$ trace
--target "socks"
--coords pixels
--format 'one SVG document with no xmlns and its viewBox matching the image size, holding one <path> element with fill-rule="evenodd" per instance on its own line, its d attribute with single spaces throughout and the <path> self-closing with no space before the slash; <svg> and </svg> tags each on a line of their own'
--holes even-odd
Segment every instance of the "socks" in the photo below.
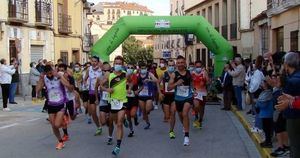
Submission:
<svg viewBox="0 0 300 158">
<path fill-rule="evenodd" d="M 123 140 L 117 140 L 117 147 L 119 147 L 119 149 L 122 141 Z"/>
<path fill-rule="evenodd" d="M 184 135 L 185 137 L 189 137 L 189 132 L 185 132 Z"/>
<path fill-rule="evenodd" d="M 66 135 L 68 135 L 68 131 L 67 128 L 65 129 L 63 129 L 63 133 Z"/>
</svg>

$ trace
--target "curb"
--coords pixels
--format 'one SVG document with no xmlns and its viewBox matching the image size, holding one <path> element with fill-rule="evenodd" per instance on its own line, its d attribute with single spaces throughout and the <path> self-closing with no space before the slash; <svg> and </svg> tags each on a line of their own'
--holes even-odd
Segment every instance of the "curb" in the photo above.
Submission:
<svg viewBox="0 0 300 158">
<path fill-rule="evenodd" d="M 237 111 L 236 107 L 232 106 L 231 107 L 232 111 L 236 116 L 244 127 L 251 138 L 256 146 L 256 147 L 261 155 L 261 157 L 266 158 L 274 158 L 269 154 L 272 152 L 271 149 L 264 148 L 260 147 L 260 142 L 262 142 L 262 141 L 259 135 L 255 133 L 251 132 L 251 126 L 249 122 L 245 119 L 241 113 L 242 112 Z"/>
</svg>

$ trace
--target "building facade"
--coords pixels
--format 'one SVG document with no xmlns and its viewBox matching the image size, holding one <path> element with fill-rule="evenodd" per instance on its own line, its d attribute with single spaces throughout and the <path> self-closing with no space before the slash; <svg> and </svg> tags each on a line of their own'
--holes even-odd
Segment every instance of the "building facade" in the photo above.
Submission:
<svg viewBox="0 0 300 158">
<path fill-rule="evenodd" d="M 203 0 L 197 3 L 189 4 L 190 8 L 186 8 L 185 13 L 186 15 L 195 16 L 202 16 L 207 19 L 209 23 L 211 23 L 220 34 L 232 44 L 234 52 L 241 54 L 243 58 L 251 58 L 257 56 L 259 52 L 254 51 L 256 46 L 254 44 L 254 30 L 251 21 L 253 19 L 267 9 L 267 4 L 266 0 Z M 201 60 L 206 66 L 212 66 L 213 64 L 214 53 L 209 50 L 199 41 L 195 38 L 193 45 L 187 47 L 187 51 L 188 57 L 193 61 L 197 60 Z"/>
<path fill-rule="evenodd" d="M 38 62 L 39 59 L 43 59 L 54 60 L 54 38 L 52 30 L 53 28 L 53 2 L 48 0 L 5 0 L 1 2 L 0 11 L 0 46 L 2 51 L 0 53 L 1 58 L 5 58 L 9 62 L 11 58 L 17 58 L 19 62 L 19 66 L 18 70 L 20 74 L 21 81 L 19 85 L 19 93 L 22 93 L 24 95 L 29 94 L 29 89 L 24 87 L 28 87 L 28 78 L 30 67 L 30 62 Z"/>
<path fill-rule="evenodd" d="M 270 30 L 268 38 L 269 38 L 269 46 L 268 48 L 271 53 L 279 52 L 284 51 L 284 52 L 293 51 L 299 51 L 299 36 L 300 18 L 299 20 L 300 12 L 300 1 L 298 0 L 268 0 L 268 6 L 267 15 L 269 19 L 269 25 Z"/>
<path fill-rule="evenodd" d="M 120 18 L 124 16 L 149 16 L 153 14 L 153 11 L 152 11 L 145 6 L 140 5 L 136 3 L 122 2 L 113 2 L 115 3 L 107 2 L 101 2 L 96 5 L 92 7 L 92 13 L 87 17 L 90 21 L 91 25 L 91 33 L 95 42 L 103 36 L 119 19 Z M 117 55 L 122 55 L 122 46 L 120 45 L 110 56 L 110 61 L 112 62 Z M 135 36 L 136 38 L 140 40 L 144 43 L 146 42 L 149 43 L 149 35 L 145 35 L 141 36 Z"/>
</svg>

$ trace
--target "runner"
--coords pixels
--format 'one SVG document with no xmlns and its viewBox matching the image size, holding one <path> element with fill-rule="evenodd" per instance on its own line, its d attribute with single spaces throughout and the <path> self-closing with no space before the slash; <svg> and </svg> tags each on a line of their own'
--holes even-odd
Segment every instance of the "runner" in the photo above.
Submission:
<svg viewBox="0 0 300 158">
<path fill-rule="evenodd" d="M 64 124 L 62 129 L 64 134 L 63 138 L 62 138 L 64 142 L 68 141 L 69 139 L 68 129 L 67 126 L 69 122 L 69 116 L 73 121 L 76 117 L 77 113 L 76 114 L 75 99 L 74 89 L 75 85 L 75 81 L 73 77 L 67 73 L 67 65 L 63 64 L 60 64 L 58 67 L 58 74 L 62 75 L 69 83 L 71 87 L 72 88 L 66 88 L 65 86 L 66 100 L 66 108 L 64 120 Z"/>
<path fill-rule="evenodd" d="M 138 78 L 138 87 L 139 89 L 135 92 L 137 96 L 138 94 L 139 100 L 139 105 L 142 111 L 143 115 L 143 119 L 146 123 L 146 126 L 143 128 L 146 130 L 150 128 L 150 124 L 149 117 L 150 111 L 153 110 L 153 95 L 154 87 L 157 87 L 157 79 L 152 73 L 147 71 L 147 67 L 145 63 L 141 63 L 140 66 L 140 70 L 141 68 Z"/>
<path fill-rule="evenodd" d="M 123 136 L 123 123 L 125 116 L 125 112 L 127 104 L 127 94 L 126 87 L 127 77 L 125 72 L 123 72 L 124 61 L 123 57 L 119 56 L 117 56 L 114 61 L 114 71 L 111 73 L 106 73 L 105 76 L 102 81 L 101 86 L 102 90 L 110 93 L 110 102 L 111 108 L 110 115 L 110 119 L 116 124 L 117 128 L 117 133 L 116 131 L 117 139 L 117 144 L 115 148 L 113 149 L 112 154 L 114 155 L 118 155 L 120 151 L 120 148 Z M 109 83 L 109 88 L 107 88 L 102 84 L 108 81 Z"/>
<path fill-rule="evenodd" d="M 170 139 L 175 139 L 175 135 L 174 131 L 175 121 L 176 108 L 174 100 L 174 89 L 170 91 L 168 91 L 168 84 L 170 80 L 170 76 L 175 72 L 175 63 L 173 60 L 169 60 L 168 65 L 168 71 L 165 72 L 161 80 L 163 81 L 163 90 L 164 98 L 162 102 L 163 104 L 163 108 L 165 115 L 165 119 L 166 121 L 170 121 L 170 128 L 169 135 Z"/>
<path fill-rule="evenodd" d="M 96 95 L 99 95 L 95 93 L 95 89 L 97 78 L 100 78 L 102 74 L 101 68 L 99 66 L 99 58 L 95 56 L 94 55 L 91 59 L 91 65 L 86 73 L 86 75 L 84 81 L 89 84 L 89 100 L 88 111 L 91 116 L 92 116 L 93 120 L 96 125 L 97 128 L 95 134 L 93 135 L 97 136 L 102 134 L 102 128 L 100 125 L 99 120 L 97 114 L 97 108 L 95 103 L 96 101 Z"/>
<path fill-rule="evenodd" d="M 51 123 L 53 132 L 56 137 L 58 141 L 58 145 L 57 143 L 56 148 L 58 150 L 62 149 L 65 145 L 60 133 L 59 128 L 61 128 L 63 123 L 63 119 L 65 114 L 65 107 L 66 95 L 64 85 L 69 91 L 73 88 L 69 83 L 64 77 L 62 73 L 56 73 L 52 68 L 50 65 L 46 65 L 44 71 L 45 71 L 45 75 L 41 77 L 37 86 L 37 92 L 39 92 L 42 90 L 43 86 L 45 86 L 47 90 L 47 95 L 48 101 L 47 105 L 50 123 Z"/>
<path fill-rule="evenodd" d="M 206 71 L 202 66 L 202 62 L 200 61 L 196 61 L 195 64 L 195 70 L 192 74 L 193 85 L 194 89 L 194 101 L 193 99 L 194 106 L 193 108 L 197 116 L 195 117 L 199 119 L 196 119 L 193 123 L 193 127 L 200 129 L 202 128 L 202 123 L 204 115 L 205 107 L 205 102 L 207 94 L 207 92 L 206 85 L 209 80 L 208 75 Z"/>
<path fill-rule="evenodd" d="M 191 76 L 190 72 L 186 69 L 186 59 L 182 56 L 178 56 L 176 60 L 177 67 L 177 71 L 171 75 L 168 88 L 169 91 L 175 89 L 175 99 L 176 109 L 179 115 L 180 121 L 182 122 L 184 129 L 184 141 L 183 145 L 188 147 L 189 143 L 189 113 L 193 100 L 192 85 L 191 80 Z"/>
<path fill-rule="evenodd" d="M 99 78 L 97 79 L 96 86 L 95 91 L 96 89 L 96 94 L 101 94 L 99 100 L 98 95 L 96 95 L 96 105 L 98 105 L 99 103 L 99 109 L 100 113 L 99 117 L 100 123 L 102 127 L 106 125 L 107 125 L 109 133 L 109 136 L 107 144 L 110 145 L 112 144 L 113 125 L 113 122 L 109 119 L 110 109 L 109 102 L 108 104 L 109 98 L 109 93 L 102 88 L 101 87 L 102 84 L 102 87 L 108 88 L 108 81 L 102 83 L 103 78 L 105 75 L 106 74 L 110 74 L 111 70 L 111 67 L 109 63 L 108 62 L 104 62 L 102 68 L 103 75 Z M 100 92 L 99 90 L 100 87 Z M 99 102 L 100 99 L 100 103 Z"/>
<path fill-rule="evenodd" d="M 77 111 L 76 109 L 77 113 L 82 113 L 82 110 L 80 105 L 80 95 L 81 91 L 80 93 L 82 87 L 81 85 L 82 81 L 82 77 L 81 64 L 79 63 L 75 63 L 74 67 L 73 76 L 73 77 L 75 81 L 75 96 L 76 104 L 78 104 L 79 102 L 79 104 Z"/>
<path fill-rule="evenodd" d="M 156 97 L 160 99 L 158 99 L 159 101 L 159 105 L 163 99 L 161 98 L 163 98 L 163 94 L 162 93 L 164 90 L 163 77 L 165 72 L 167 72 L 167 61 L 165 59 L 161 58 L 160 61 L 159 67 L 156 69 L 156 73 L 158 77 L 157 77 L 159 80 L 157 84 L 158 84 L 157 86 L 159 90 L 158 92 L 160 92 L 155 94 L 159 95 Z M 162 107 L 164 114 L 164 122 L 168 122 L 168 118 L 170 118 L 165 115 L 167 115 L 164 109 L 164 105 L 162 104 L 161 103 Z"/>
<path fill-rule="evenodd" d="M 85 109 L 85 113 L 87 116 L 87 123 L 90 124 L 91 124 L 91 116 L 88 112 L 89 102 L 88 103 L 89 99 L 89 82 L 84 82 L 84 80 L 86 76 L 88 70 L 91 65 L 89 62 L 87 63 L 85 63 L 84 66 L 82 73 L 81 90 L 80 90 L 82 102 L 83 102 L 83 105 Z"/>
<path fill-rule="evenodd" d="M 136 125 L 138 125 L 136 111 L 137 113 L 138 103 L 138 99 L 134 92 L 135 91 L 138 89 L 138 78 L 136 74 L 134 73 L 135 69 L 134 65 L 132 64 L 128 64 L 127 67 L 127 73 L 128 77 L 127 84 L 127 96 L 128 102 L 126 112 L 126 116 L 129 126 L 130 132 L 128 136 L 128 137 L 132 137 L 134 136 L 134 132 L 133 127 L 132 118 L 134 118 L 135 124 Z"/>
</svg>

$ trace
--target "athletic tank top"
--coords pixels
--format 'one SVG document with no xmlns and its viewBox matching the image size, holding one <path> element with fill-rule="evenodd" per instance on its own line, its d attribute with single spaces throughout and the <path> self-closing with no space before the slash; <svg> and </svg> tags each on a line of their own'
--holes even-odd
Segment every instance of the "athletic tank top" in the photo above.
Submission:
<svg viewBox="0 0 300 158">
<path fill-rule="evenodd" d="M 138 76 L 136 74 L 132 74 L 130 77 L 130 81 L 128 80 L 127 79 L 127 84 L 126 88 L 128 91 L 129 87 L 129 84 L 132 84 L 132 89 L 130 90 L 132 90 L 130 94 L 127 94 L 127 97 L 135 97 L 134 90 L 135 92 L 138 88 Z"/>
<path fill-rule="evenodd" d="M 166 94 L 174 94 L 175 90 L 174 89 L 170 91 L 168 91 L 168 85 L 170 78 L 170 76 L 168 72 L 166 72 L 168 71 L 164 72 L 163 77 L 163 93 Z"/>
<path fill-rule="evenodd" d="M 178 71 L 175 71 L 175 78 L 174 82 L 176 82 L 181 79 L 184 81 L 182 85 L 177 85 L 175 89 L 175 100 L 180 101 L 181 101 L 192 98 L 193 96 L 193 94 L 191 84 L 191 78 L 192 80 L 190 72 L 186 70 L 186 74 L 185 75 L 181 75 Z"/>
<path fill-rule="evenodd" d="M 123 103 L 127 103 L 127 97 L 126 82 L 127 84 L 126 73 L 124 72 L 122 72 L 122 74 L 118 76 L 114 73 L 110 73 L 109 78 L 109 87 L 112 88 L 113 88 L 113 93 L 110 94 L 110 99 L 114 99 L 119 101 Z"/>
<path fill-rule="evenodd" d="M 142 87 L 144 88 L 139 92 L 138 96 L 143 97 L 152 97 L 153 95 L 154 87 L 153 83 L 154 84 L 153 82 L 144 82 L 144 80 L 149 79 L 151 79 L 149 75 L 149 73 L 148 71 L 145 77 L 140 76 L 142 75 L 140 74 L 139 73 L 138 82 L 139 88 Z"/>
<path fill-rule="evenodd" d="M 204 73 L 202 70 L 200 74 L 194 73 L 192 75 L 193 84 L 194 88 L 198 91 L 204 92 L 208 92 L 206 90 L 206 81 L 207 83 L 205 76 L 204 77 Z"/>
<path fill-rule="evenodd" d="M 89 71 L 89 94 L 95 94 L 95 87 L 97 79 L 98 78 L 100 78 L 102 74 L 101 68 L 100 70 L 99 68 L 96 70 L 94 70 L 92 66 L 90 66 Z"/>
<path fill-rule="evenodd" d="M 100 90 L 102 91 L 98 91 L 101 93 L 100 96 L 100 100 L 105 102 L 109 101 L 109 93 L 106 91 Z M 102 85 L 106 88 L 110 87 L 109 86 L 109 83 L 107 82 Z M 101 74 L 103 74 L 100 79 L 101 80 L 102 80 L 105 74 L 103 73 Z"/>
<path fill-rule="evenodd" d="M 44 83 L 46 87 L 47 91 L 47 95 L 48 103 L 49 106 L 56 106 L 64 104 L 66 101 L 66 96 L 65 89 L 61 82 L 60 81 L 57 77 L 54 77 L 51 81 L 45 74 L 44 79 Z"/>
<path fill-rule="evenodd" d="M 83 82 L 81 86 L 82 86 L 81 90 L 84 91 L 88 91 L 89 89 L 89 79 L 88 77 L 86 84 Z M 86 71 L 87 71 L 89 70 L 84 70 L 82 73 L 82 81 L 84 81 L 86 75 Z"/>
</svg>

